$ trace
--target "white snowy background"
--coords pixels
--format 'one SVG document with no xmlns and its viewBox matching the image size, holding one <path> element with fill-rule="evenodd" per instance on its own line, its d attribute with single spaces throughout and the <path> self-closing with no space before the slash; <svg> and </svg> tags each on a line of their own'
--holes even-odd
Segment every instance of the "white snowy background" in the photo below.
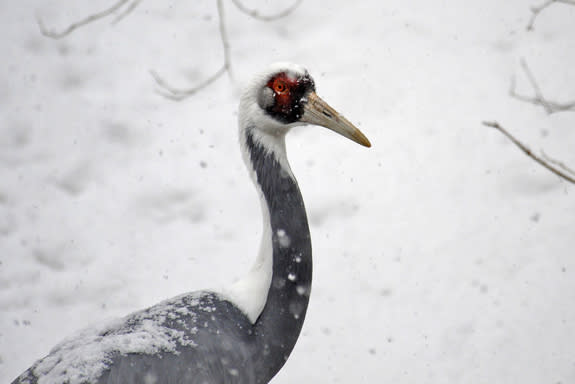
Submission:
<svg viewBox="0 0 575 384">
<path fill-rule="evenodd" d="M 272 61 L 287 60 L 305 65 L 316 80 L 318 93 L 364 131 L 374 146 L 368 150 L 322 128 L 302 127 L 288 137 L 288 153 L 307 205 L 314 248 L 314 287 L 306 322 L 298 344 L 274 383 L 575 383 L 575 188 L 531 161 L 498 132 L 481 125 L 481 121 L 495 119 L 530 145 L 575 167 L 575 113 L 550 114 L 508 96 L 510 78 L 515 75 L 519 92 L 532 92 L 518 62 L 525 57 L 549 99 L 575 100 L 575 7 L 557 4 L 541 14 L 532 33 L 524 30 L 536 0 L 432 1 L 305 1 L 291 16 L 269 23 L 253 20 L 225 1 L 235 81 L 225 77 L 192 98 L 178 103 L 159 96 L 148 70 L 156 70 L 173 83 L 183 87 L 200 82 L 218 69 L 222 62 L 215 0 L 143 1 L 135 12 L 113 27 L 108 19 L 94 23 L 57 42 L 40 36 L 34 15 L 40 15 L 48 27 L 57 29 L 109 6 L 112 1 L 0 0 L 0 382 L 8 383 L 65 337 L 86 326 L 126 314 L 187 291 L 228 285 L 249 269 L 258 249 L 261 226 L 258 200 L 244 168 L 237 143 L 236 113 L 241 84 Z M 271 14 L 287 6 L 286 2 L 243 0 L 246 6 Z"/>
</svg>

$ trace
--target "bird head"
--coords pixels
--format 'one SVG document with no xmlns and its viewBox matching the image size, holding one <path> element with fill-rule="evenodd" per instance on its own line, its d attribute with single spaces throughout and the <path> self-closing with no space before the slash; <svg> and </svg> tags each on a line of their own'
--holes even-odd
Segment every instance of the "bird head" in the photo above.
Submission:
<svg viewBox="0 0 575 384">
<path fill-rule="evenodd" d="M 277 63 L 272 65 L 265 71 L 256 76 L 243 95 L 240 104 L 240 122 L 248 120 L 264 132 L 275 136 L 284 134 L 292 127 L 309 124 L 325 127 L 367 147 L 372 145 L 362 132 L 319 97 L 316 93 L 314 81 L 306 69 L 298 65 L 287 63 Z"/>
</svg>

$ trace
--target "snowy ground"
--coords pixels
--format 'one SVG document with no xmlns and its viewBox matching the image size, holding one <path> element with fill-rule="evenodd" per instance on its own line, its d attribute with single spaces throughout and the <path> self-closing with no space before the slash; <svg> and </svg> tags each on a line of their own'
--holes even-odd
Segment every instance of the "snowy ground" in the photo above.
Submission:
<svg viewBox="0 0 575 384">
<path fill-rule="evenodd" d="M 516 75 L 519 91 L 531 92 L 518 61 L 524 56 L 550 99 L 575 100 L 575 8 L 557 4 L 540 15 L 534 33 L 524 31 L 533 3 L 525 1 L 306 1 L 289 17 L 269 24 L 250 19 L 226 2 L 236 83 L 224 77 L 192 99 L 176 104 L 157 95 L 148 70 L 157 70 L 173 83 L 183 86 L 201 81 L 218 68 L 222 60 L 214 0 L 143 2 L 132 15 L 113 27 L 108 19 L 85 28 L 61 41 L 40 37 L 34 16 L 39 13 L 49 26 L 60 27 L 108 6 L 112 1 L 4 0 L 0 2 L 0 362 L 0 382 L 7 383 L 64 337 L 90 324 L 129 313 L 185 291 L 228 285 L 248 269 L 259 245 L 260 218 L 257 197 L 242 164 L 236 137 L 236 112 L 239 84 L 274 60 L 291 60 L 305 65 L 315 77 L 319 94 L 364 130 L 374 145 L 369 151 L 321 128 L 300 128 L 289 137 L 288 151 L 308 208 L 314 248 L 315 276 L 312 298 L 304 330 L 293 355 L 273 383 L 575 383 L 575 187 L 558 179 L 522 154 L 499 133 L 480 124 L 482 120 L 496 119 L 532 146 L 575 166 L 575 113 L 546 115 L 541 108 L 518 102 L 507 95 L 510 77 Z M 244 4 L 271 13 L 279 8 L 276 2 L 245 0 Z"/>
</svg>

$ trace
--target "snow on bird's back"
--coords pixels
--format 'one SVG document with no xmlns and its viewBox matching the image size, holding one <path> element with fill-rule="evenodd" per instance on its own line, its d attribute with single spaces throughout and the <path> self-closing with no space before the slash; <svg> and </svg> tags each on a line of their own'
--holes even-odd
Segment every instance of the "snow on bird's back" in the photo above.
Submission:
<svg viewBox="0 0 575 384">
<path fill-rule="evenodd" d="M 31 374 L 37 377 L 39 384 L 61 383 L 65 382 L 71 384 L 91 382 L 96 381 L 112 362 L 115 356 L 133 353 L 154 354 L 161 352 L 169 352 L 177 354 L 179 346 L 196 346 L 190 336 L 196 334 L 194 308 L 199 306 L 202 292 L 196 292 L 179 296 L 161 303 L 145 310 L 134 313 L 124 318 L 110 321 L 105 324 L 85 329 L 73 336 L 69 337 L 53 348 L 49 355 L 35 363 L 33 367 L 20 378 L 22 382 L 26 382 L 25 378 Z"/>
</svg>

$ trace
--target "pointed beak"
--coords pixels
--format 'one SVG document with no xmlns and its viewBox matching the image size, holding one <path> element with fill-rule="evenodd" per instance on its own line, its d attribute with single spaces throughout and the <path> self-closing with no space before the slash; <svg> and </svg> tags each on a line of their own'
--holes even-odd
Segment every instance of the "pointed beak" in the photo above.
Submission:
<svg viewBox="0 0 575 384">
<path fill-rule="evenodd" d="M 371 147 L 371 144 L 365 135 L 349 121 L 319 97 L 315 92 L 311 92 L 308 96 L 308 101 L 304 107 L 304 113 L 300 121 L 307 123 L 324 127 L 342 135 L 351 140 L 366 147 Z"/>
</svg>

